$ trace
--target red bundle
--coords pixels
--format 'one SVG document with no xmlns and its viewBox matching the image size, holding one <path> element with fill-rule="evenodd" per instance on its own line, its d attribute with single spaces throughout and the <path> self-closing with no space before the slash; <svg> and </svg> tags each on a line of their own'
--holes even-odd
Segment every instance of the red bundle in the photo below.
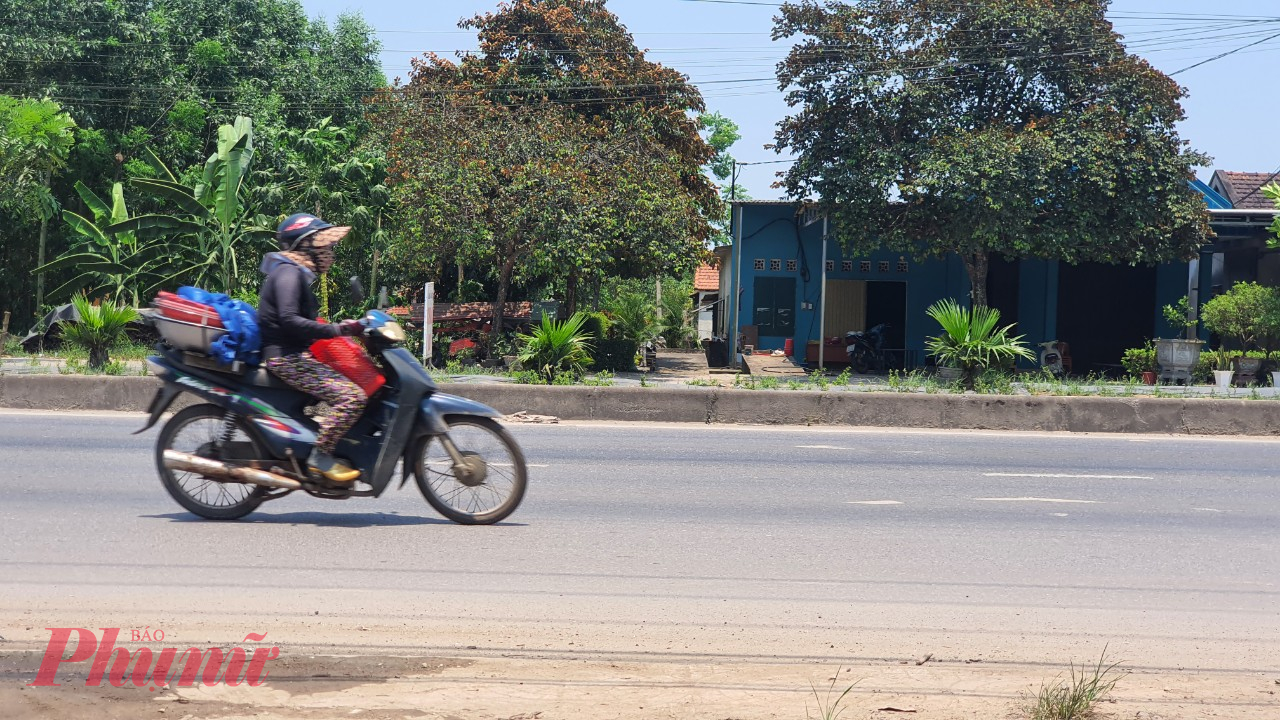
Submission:
<svg viewBox="0 0 1280 720">
<path fill-rule="evenodd" d="M 191 301 L 166 291 L 160 291 L 156 297 L 153 303 L 162 316 L 172 320 L 189 323 L 205 327 L 224 328 L 223 323 L 216 309 L 211 306 Z"/>
<path fill-rule="evenodd" d="M 309 350 L 316 359 L 340 373 L 362 388 L 367 396 L 371 396 L 386 383 L 386 378 L 380 372 L 362 345 L 353 338 L 343 337 L 315 341 Z"/>
</svg>

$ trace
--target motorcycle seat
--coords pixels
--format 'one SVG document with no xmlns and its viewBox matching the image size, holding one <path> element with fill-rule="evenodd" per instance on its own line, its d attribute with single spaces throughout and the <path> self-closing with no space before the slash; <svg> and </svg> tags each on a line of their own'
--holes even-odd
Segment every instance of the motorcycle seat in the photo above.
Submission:
<svg viewBox="0 0 1280 720">
<path fill-rule="evenodd" d="M 246 372 L 243 378 L 243 382 L 248 385 L 254 387 L 273 389 L 290 389 L 290 386 L 272 374 L 266 368 L 259 368 Z"/>
</svg>

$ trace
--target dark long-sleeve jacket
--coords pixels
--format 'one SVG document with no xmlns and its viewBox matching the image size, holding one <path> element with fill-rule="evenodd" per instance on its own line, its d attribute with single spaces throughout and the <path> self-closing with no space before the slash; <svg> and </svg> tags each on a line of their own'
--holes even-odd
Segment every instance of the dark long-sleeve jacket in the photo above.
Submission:
<svg viewBox="0 0 1280 720">
<path fill-rule="evenodd" d="M 258 310 L 258 321 L 262 339 L 264 360 L 304 352 L 316 340 L 337 337 L 340 333 L 335 325 L 317 322 L 319 302 L 311 288 L 315 275 L 308 269 L 276 253 L 265 256 L 260 269 L 266 276 L 261 289 Z"/>
</svg>

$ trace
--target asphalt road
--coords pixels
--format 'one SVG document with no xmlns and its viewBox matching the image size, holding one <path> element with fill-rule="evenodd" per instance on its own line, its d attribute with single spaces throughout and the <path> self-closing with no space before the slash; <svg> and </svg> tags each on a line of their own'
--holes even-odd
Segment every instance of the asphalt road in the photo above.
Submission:
<svg viewBox="0 0 1280 720">
<path fill-rule="evenodd" d="M 436 516 L 411 484 L 382 498 L 334 502 L 294 496 L 266 505 L 244 522 L 215 523 L 189 516 L 166 495 L 155 476 L 150 449 L 157 432 L 131 437 L 142 417 L 0 412 L 0 627 L 8 641 L 43 647 L 50 626 L 163 628 L 175 642 L 239 641 L 244 633 L 270 631 L 278 642 L 397 653 L 405 648 L 454 656 L 779 662 L 938 658 L 1027 665 L 1096 659 L 1105 646 L 1136 668 L 1250 672 L 1280 670 L 1280 561 L 1276 549 L 1280 494 L 1275 472 L 1280 442 L 1262 440 L 631 425 L 518 426 L 513 429 L 533 466 L 527 501 L 507 523 L 491 527 L 458 527 Z"/>
</svg>

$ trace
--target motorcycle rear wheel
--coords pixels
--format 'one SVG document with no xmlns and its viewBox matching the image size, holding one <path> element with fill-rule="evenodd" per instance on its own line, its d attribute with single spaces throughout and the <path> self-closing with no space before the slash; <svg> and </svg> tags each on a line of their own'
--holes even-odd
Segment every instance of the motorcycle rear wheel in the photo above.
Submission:
<svg viewBox="0 0 1280 720">
<path fill-rule="evenodd" d="M 184 452 L 219 461 L 248 460 L 265 457 L 265 450 L 248 430 L 242 418 L 237 418 L 231 433 L 231 445 L 222 444 L 226 436 L 225 409 L 211 404 L 202 404 L 189 407 L 177 413 L 164 426 L 157 441 L 155 453 L 157 468 L 163 485 L 172 498 L 188 511 L 206 519 L 231 520 L 242 518 L 257 509 L 264 500 L 259 489 L 252 485 L 219 482 L 188 471 L 177 471 L 164 467 L 164 450 Z"/>
<path fill-rule="evenodd" d="M 453 522 L 470 525 L 493 524 L 505 519 L 518 507 L 524 495 L 527 482 L 526 462 L 521 450 L 509 433 L 496 422 L 483 416 L 449 419 L 449 436 L 466 459 L 473 459 L 484 468 L 484 477 L 478 480 L 460 479 L 453 462 L 437 438 L 425 438 L 412 455 L 414 475 L 421 492 L 432 507 Z"/>
</svg>

